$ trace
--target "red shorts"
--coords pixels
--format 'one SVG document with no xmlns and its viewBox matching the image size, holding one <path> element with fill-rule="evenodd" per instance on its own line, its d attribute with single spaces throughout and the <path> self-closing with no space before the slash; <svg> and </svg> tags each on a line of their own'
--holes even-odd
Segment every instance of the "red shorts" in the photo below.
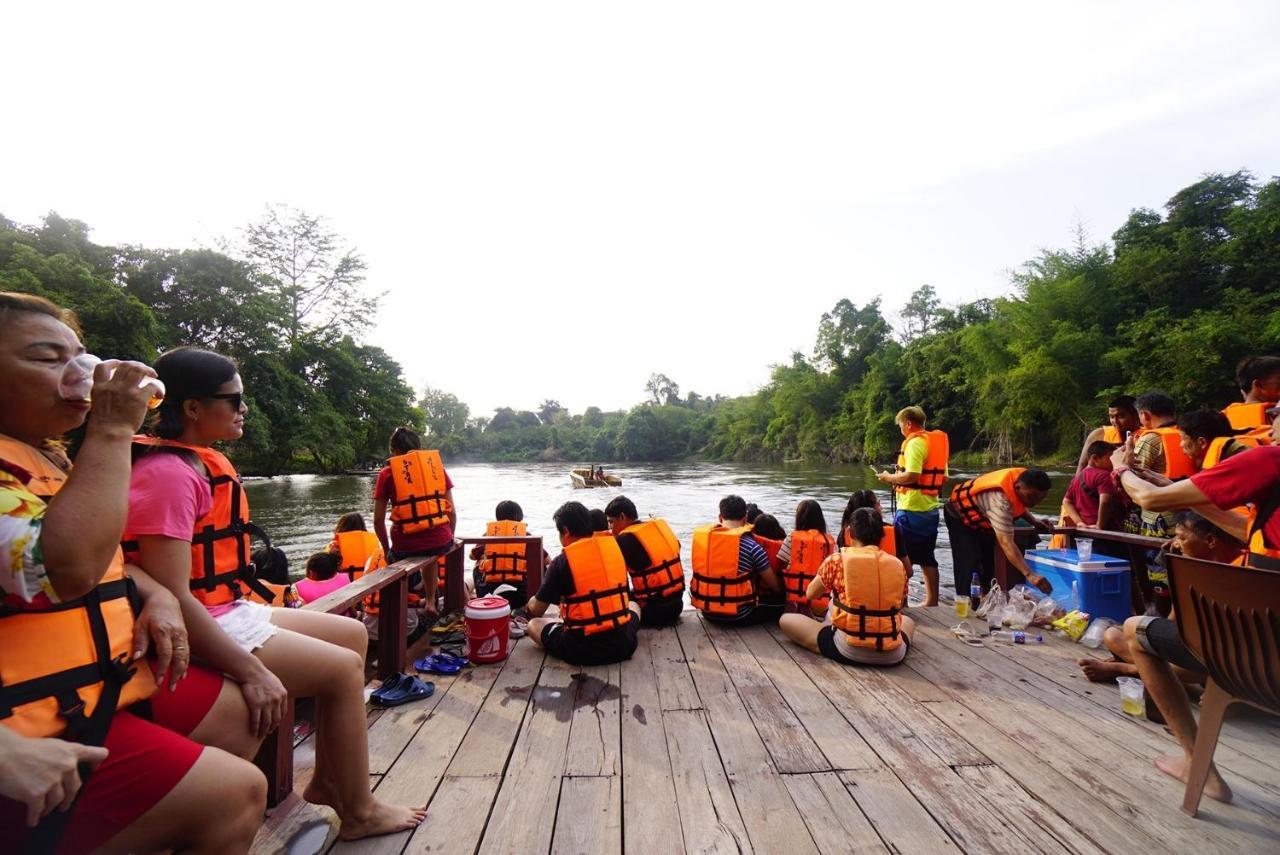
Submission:
<svg viewBox="0 0 1280 855">
<path fill-rule="evenodd" d="M 152 808 L 186 776 L 199 757 L 204 747 L 185 737 L 205 716 L 215 701 L 223 683 L 221 675 L 193 666 L 173 694 L 162 688 L 150 699 L 155 723 L 140 718 L 124 709 L 115 713 L 105 741 L 109 757 L 95 769 L 76 800 L 57 851 L 61 853 L 79 853 L 95 851 Z M 0 838 L 8 851 L 19 851 L 26 837 L 26 806 L 10 799 L 0 798 Z"/>
</svg>

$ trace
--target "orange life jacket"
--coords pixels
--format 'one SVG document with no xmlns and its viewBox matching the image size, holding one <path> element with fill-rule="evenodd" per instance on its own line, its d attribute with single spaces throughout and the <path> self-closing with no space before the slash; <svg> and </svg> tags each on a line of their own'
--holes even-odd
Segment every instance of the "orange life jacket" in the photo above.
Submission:
<svg viewBox="0 0 1280 855">
<path fill-rule="evenodd" d="M 650 561 L 648 567 L 642 570 L 629 570 L 635 600 L 642 603 L 651 599 L 664 599 L 682 595 L 685 589 L 684 572 L 680 555 L 680 544 L 666 521 L 661 519 L 652 519 L 636 523 L 624 529 L 622 533 L 634 535 Z"/>
<path fill-rule="evenodd" d="M 1209 469 L 1221 462 L 1224 458 L 1223 453 L 1234 443 L 1240 446 L 1232 449 L 1228 457 L 1245 450 L 1258 447 L 1263 444 L 1258 438 L 1246 435 L 1230 437 L 1219 437 L 1212 440 L 1207 450 L 1201 465 L 1201 469 Z"/>
<path fill-rule="evenodd" d="M 896 471 L 900 473 L 905 471 L 906 450 L 909 443 L 918 437 L 925 437 L 928 448 L 925 461 L 916 484 L 895 486 L 894 490 L 899 494 L 905 494 L 916 489 L 926 496 L 937 497 L 948 476 L 949 436 L 942 430 L 921 430 L 910 432 L 902 442 L 897 460 Z"/>
<path fill-rule="evenodd" d="M 1124 437 L 1122 437 L 1119 430 L 1113 425 L 1108 424 L 1102 427 L 1103 432 L 1101 440 L 1113 445 L 1118 445 L 1124 443 Z"/>
<path fill-rule="evenodd" d="M 486 585 L 496 586 L 501 584 L 524 585 L 527 573 L 526 545 L 521 543 L 510 542 L 485 544 L 483 556 L 478 565 Z M 487 522 L 485 536 L 527 536 L 527 524 L 522 521 L 501 520 Z"/>
<path fill-rule="evenodd" d="M 1222 411 L 1234 430 L 1252 430 L 1260 428 L 1269 430 L 1272 424 L 1265 416 L 1266 409 L 1276 406 L 1276 402 L 1237 402 L 1229 405 Z"/>
<path fill-rule="evenodd" d="M 122 553 L 117 550 L 97 587 L 84 597 L 50 606 L 11 608 L 0 605 L 0 723 L 27 737 L 53 737 L 100 742 L 114 710 L 148 698 L 156 689 L 150 668 L 132 661 L 134 619 L 141 605 L 132 582 L 125 574 Z M 48 499 L 64 485 L 68 474 L 35 448 L 5 436 L 0 436 L 0 457 L 34 475 L 27 488 L 38 498 Z"/>
<path fill-rule="evenodd" d="M 447 480 L 439 452 L 435 450 L 413 450 L 404 455 L 391 457 L 388 462 L 392 476 L 395 496 L 391 508 L 391 520 L 406 534 L 421 532 L 447 523 L 453 510 L 451 502 L 446 498 Z"/>
<path fill-rule="evenodd" d="M 366 572 L 385 566 L 385 558 L 379 540 L 374 533 L 362 530 L 355 530 L 336 533 L 335 538 L 340 558 L 339 572 L 346 573 L 353 582 Z"/>
<path fill-rule="evenodd" d="M 615 538 L 590 537 L 578 540 L 566 547 L 564 551 L 573 583 L 574 594 L 561 597 L 561 615 L 566 629 L 579 631 L 590 635 L 621 627 L 635 617 L 629 609 L 628 576 L 624 559 Z"/>
<path fill-rule="evenodd" d="M 754 606 L 758 600 L 753 574 L 740 572 L 738 567 L 739 545 L 742 537 L 751 534 L 750 525 L 729 529 L 715 524 L 695 527 L 692 548 L 692 576 L 690 590 L 690 601 L 693 607 L 709 614 L 731 616 L 737 615 L 739 606 L 744 604 Z"/>
<path fill-rule="evenodd" d="M 905 604 L 905 573 L 901 560 L 874 546 L 845 547 L 841 551 L 845 590 L 832 598 L 831 624 L 847 634 L 853 645 L 882 651 L 895 649 L 902 644 L 900 611 Z"/>
<path fill-rule="evenodd" d="M 1012 516 L 1016 518 L 1026 513 L 1026 507 L 1015 492 L 1015 481 L 1027 470 L 1016 467 L 991 472 L 958 484 L 951 492 L 949 504 L 959 515 L 964 524 L 972 529 L 990 531 L 992 527 L 982 510 L 975 501 L 976 497 L 983 492 L 991 490 L 1001 490 L 1012 505 Z"/>
<path fill-rule="evenodd" d="M 885 523 L 882 527 L 883 533 L 879 548 L 888 553 L 893 555 L 897 555 L 896 537 L 896 530 L 893 524 Z M 853 539 L 849 534 L 847 528 L 842 529 L 838 544 L 841 548 L 853 545 Z"/>
<path fill-rule="evenodd" d="M 1194 463 L 1183 451 L 1181 447 L 1181 433 L 1175 426 L 1167 426 L 1151 429 L 1143 429 L 1138 432 L 1139 436 L 1154 433 L 1159 435 L 1164 453 L 1165 467 L 1163 473 L 1166 477 L 1177 480 L 1188 477 L 1196 471 Z"/>
<path fill-rule="evenodd" d="M 254 592 L 258 601 L 282 606 L 274 594 L 254 577 L 255 569 L 250 560 L 252 532 L 266 540 L 265 534 L 250 522 L 249 503 L 235 468 L 222 453 L 210 447 L 196 446 L 149 436 L 135 436 L 134 443 L 141 446 L 183 449 L 196 455 L 204 466 L 212 495 L 211 509 L 197 520 L 191 540 L 191 576 L 189 586 L 196 599 L 207 607 L 226 604 Z M 128 560 L 137 562 L 138 545 L 131 533 L 126 532 L 122 543 Z"/>
<path fill-rule="evenodd" d="M 764 537 L 758 534 L 753 532 L 752 536 L 765 552 L 770 564 L 770 567 L 775 570 L 779 570 L 779 563 L 778 556 L 784 541 Z"/>
<path fill-rule="evenodd" d="M 1267 500 L 1248 509 L 1248 538 L 1247 542 L 1248 562 L 1251 566 L 1275 570 L 1280 570 L 1280 545 L 1272 546 L 1268 545 L 1264 536 L 1264 529 L 1270 519 L 1280 508 L 1280 486 L 1274 486 Z"/>
<path fill-rule="evenodd" d="M 809 583 L 817 574 L 818 566 L 836 550 L 834 538 L 822 532 L 809 530 L 796 530 L 791 533 L 792 544 L 791 555 L 788 565 L 781 573 L 788 602 L 810 604 L 806 593 Z M 812 603 L 814 610 L 826 610 L 827 598 L 823 597 Z"/>
</svg>

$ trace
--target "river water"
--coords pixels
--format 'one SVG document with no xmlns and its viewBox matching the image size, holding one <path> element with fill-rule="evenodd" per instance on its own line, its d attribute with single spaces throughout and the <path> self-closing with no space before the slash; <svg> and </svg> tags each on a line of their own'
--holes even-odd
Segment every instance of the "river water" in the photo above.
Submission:
<svg viewBox="0 0 1280 855">
<path fill-rule="evenodd" d="M 551 515 L 563 502 L 575 500 L 601 510 L 616 494 L 630 497 L 643 517 L 665 517 L 682 544 L 687 570 L 693 527 L 716 521 L 719 498 L 734 492 L 777 517 L 788 532 L 793 526 L 795 505 L 803 498 L 817 499 L 824 511 L 830 532 L 834 534 L 850 492 L 863 488 L 876 488 L 888 513 L 890 497 L 865 466 L 826 464 L 751 465 L 747 464 L 637 464 L 606 466 L 606 471 L 624 479 L 621 488 L 573 489 L 568 476 L 569 463 L 502 464 L 462 463 L 448 466 L 459 516 L 458 536 L 481 535 L 498 502 L 508 498 L 521 504 L 531 534 L 542 536 L 552 556 L 560 550 Z M 274 543 L 288 554 L 295 573 L 300 573 L 307 556 L 329 544 L 337 517 L 349 511 L 363 512 L 371 528 L 373 476 L 295 476 L 246 481 L 254 521 L 268 530 Z M 1053 492 L 1035 511 L 1043 515 L 1055 514 L 1069 480 L 1065 474 L 1053 473 Z M 943 588 L 951 589 L 951 564 L 945 525 L 940 524 L 938 552 Z M 921 597 L 918 571 L 912 581 L 914 599 Z M 976 473 L 953 472 L 955 477 L 968 477 Z"/>
</svg>

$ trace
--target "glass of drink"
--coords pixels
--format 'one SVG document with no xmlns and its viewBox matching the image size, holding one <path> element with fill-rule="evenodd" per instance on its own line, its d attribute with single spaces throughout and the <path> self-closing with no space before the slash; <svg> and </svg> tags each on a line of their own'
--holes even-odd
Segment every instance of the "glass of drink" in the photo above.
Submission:
<svg viewBox="0 0 1280 855">
<path fill-rule="evenodd" d="M 1143 684 L 1140 679 L 1128 677 L 1117 677 L 1120 691 L 1122 710 L 1129 715 L 1140 717 L 1145 714 L 1145 705 L 1143 693 Z"/>
<path fill-rule="evenodd" d="M 957 617 L 961 619 L 967 618 L 969 614 L 970 606 L 969 598 L 965 596 L 958 594 L 955 599 L 955 612 Z"/>
<path fill-rule="evenodd" d="M 1089 561 L 1092 559 L 1093 540 L 1086 538 L 1076 538 L 1076 548 L 1080 562 Z"/>
<path fill-rule="evenodd" d="M 94 370 L 104 361 L 92 354 L 85 353 L 77 356 L 70 360 L 63 369 L 59 384 L 59 394 L 64 401 L 77 402 L 91 402 Z M 140 382 L 140 387 L 152 386 L 152 396 L 148 403 L 148 409 L 154 410 L 159 407 L 165 396 L 165 385 L 157 378 L 149 377 Z M 115 371 L 113 367 L 108 377 Z"/>
</svg>

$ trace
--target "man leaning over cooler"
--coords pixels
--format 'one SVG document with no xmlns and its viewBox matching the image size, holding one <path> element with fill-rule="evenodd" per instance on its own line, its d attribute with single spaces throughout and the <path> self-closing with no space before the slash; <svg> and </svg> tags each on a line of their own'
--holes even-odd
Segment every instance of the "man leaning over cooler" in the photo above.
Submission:
<svg viewBox="0 0 1280 855">
<path fill-rule="evenodd" d="M 1046 593 L 1052 592 L 1051 583 L 1028 566 L 1015 540 L 1014 521 L 1021 518 L 1040 531 L 1052 531 L 1053 525 L 1032 515 L 1029 509 L 1042 501 L 1052 485 L 1045 471 L 1036 469 L 1008 468 L 985 474 L 957 485 L 952 491 L 943 513 L 949 533 L 954 567 L 955 589 L 958 594 L 968 590 L 972 573 L 978 572 L 984 590 L 988 589 L 994 576 L 995 550 L 998 544 L 1010 566 L 1021 573 L 1028 582 Z"/>
</svg>

